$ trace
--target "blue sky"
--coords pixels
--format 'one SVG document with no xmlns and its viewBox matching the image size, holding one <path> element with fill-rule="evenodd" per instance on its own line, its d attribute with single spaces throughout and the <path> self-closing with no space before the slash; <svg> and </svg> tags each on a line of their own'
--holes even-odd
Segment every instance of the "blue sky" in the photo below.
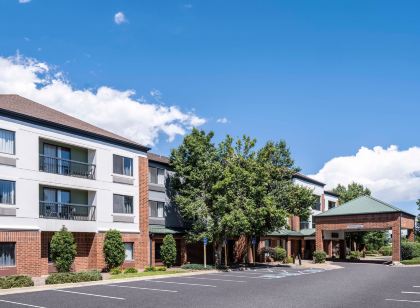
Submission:
<svg viewBox="0 0 420 308">
<path fill-rule="evenodd" d="M 96 89 L 104 85 L 120 90 L 134 89 L 137 97 L 159 105 L 176 106 L 185 113 L 191 112 L 207 121 L 201 128 L 215 131 L 217 136 L 249 134 L 263 143 L 268 140 L 286 139 L 299 166 L 308 174 L 317 174 L 330 159 L 342 156 L 355 156 L 362 146 L 372 149 L 377 145 L 387 149 L 391 145 L 398 146 L 397 154 L 419 145 L 417 124 L 420 111 L 420 20 L 418 16 L 420 5 L 418 1 L 183 1 L 59 1 L 35 0 L 22 4 L 17 0 L 3 0 L 0 4 L 0 56 L 7 57 L 15 55 L 17 50 L 26 57 L 31 57 L 55 67 L 78 89 Z M 170 148 L 179 144 L 181 138 L 179 134 L 169 143 L 165 134 L 161 134 L 153 148 L 156 153 L 168 154 Z M 420 191 L 414 187 L 409 197 L 387 198 L 415 211 L 413 196 Z M 409 170 L 408 180 L 418 181 L 417 165 Z M 124 14 L 127 21 L 116 25 L 114 17 L 118 11 Z M 152 97 L 149 92 L 155 89 L 162 93 L 161 98 Z M 226 118 L 228 123 L 217 123 L 219 118 Z M 349 180 L 364 181 L 363 175 Z M 373 178 L 364 182 L 372 186 Z"/>
</svg>

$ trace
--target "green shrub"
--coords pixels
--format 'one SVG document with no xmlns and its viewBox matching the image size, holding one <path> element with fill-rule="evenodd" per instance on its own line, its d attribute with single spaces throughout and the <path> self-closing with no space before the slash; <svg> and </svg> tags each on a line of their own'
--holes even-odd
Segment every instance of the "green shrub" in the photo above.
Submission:
<svg viewBox="0 0 420 308">
<path fill-rule="evenodd" d="M 206 268 L 205 269 L 203 264 L 185 264 L 181 266 L 182 269 L 195 270 L 208 270 L 213 269 L 213 266 L 209 265 L 208 264 Z"/>
<path fill-rule="evenodd" d="M 356 261 L 360 260 L 361 256 L 361 253 L 358 251 L 351 251 L 349 255 L 349 260 L 352 261 Z"/>
<path fill-rule="evenodd" d="M 384 256 L 392 256 L 392 246 L 384 246 L 379 249 L 379 253 Z"/>
<path fill-rule="evenodd" d="M 409 260 L 402 260 L 401 263 L 405 265 L 415 265 L 420 264 L 420 257 L 416 257 L 418 258 L 414 258 Z"/>
<path fill-rule="evenodd" d="M 283 263 L 288 264 L 292 264 L 294 260 L 293 261 L 293 257 L 289 256 L 290 257 L 285 257 L 283 261 Z"/>
<path fill-rule="evenodd" d="M 51 248 L 51 257 L 59 273 L 60 272 L 69 272 L 77 253 L 77 248 L 72 232 L 68 232 L 64 225 L 61 230 L 57 232 L 55 232 L 52 238 L 50 246 Z"/>
<path fill-rule="evenodd" d="M 151 272 L 155 271 L 155 267 L 153 266 L 147 266 L 144 268 L 144 272 Z"/>
<path fill-rule="evenodd" d="M 326 260 L 326 255 L 325 251 L 322 251 L 318 250 L 313 253 L 313 257 L 314 263 L 324 263 Z"/>
<path fill-rule="evenodd" d="M 118 268 L 113 268 L 110 270 L 110 274 L 113 275 L 117 275 L 122 273 L 122 270 L 121 269 L 117 267 Z"/>
<path fill-rule="evenodd" d="M 125 259 L 125 251 L 124 244 L 122 240 L 121 233 L 117 230 L 110 230 L 106 232 L 105 237 L 103 250 L 105 259 L 105 263 L 107 264 L 108 269 L 116 268 L 122 265 Z"/>
<path fill-rule="evenodd" d="M 415 258 L 420 257 L 420 243 L 414 242 L 403 241 L 402 243 L 401 241 L 401 254 L 402 260 L 409 260 Z"/>
<path fill-rule="evenodd" d="M 124 270 L 125 275 L 126 274 L 131 273 L 138 273 L 138 270 L 135 268 L 131 267 Z"/>
<path fill-rule="evenodd" d="M 155 266 L 155 271 L 165 271 L 168 269 L 164 266 L 157 266 L 156 268 Z"/>
<path fill-rule="evenodd" d="M 33 281 L 32 281 L 31 277 L 22 275 L 14 275 L 16 276 L 12 276 L 0 277 L 0 289 L 6 289 L 20 287 L 29 287 L 34 285 Z"/>
<path fill-rule="evenodd" d="M 274 250 L 273 259 L 276 261 L 284 261 L 287 255 L 286 250 L 284 248 L 280 247 L 275 247 Z"/>
<path fill-rule="evenodd" d="M 165 266 L 170 267 L 175 264 L 177 253 L 176 246 L 176 242 L 172 235 L 170 234 L 169 234 L 164 237 L 162 246 L 161 247 L 160 251 L 162 260 L 165 265 Z"/>
<path fill-rule="evenodd" d="M 55 273 L 48 276 L 45 282 L 47 284 L 73 283 L 91 281 L 95 281 L 102 280 L 102 277 L 99 271 L 87 271 L 89 272 L 65 273 Z"/>
</svg>

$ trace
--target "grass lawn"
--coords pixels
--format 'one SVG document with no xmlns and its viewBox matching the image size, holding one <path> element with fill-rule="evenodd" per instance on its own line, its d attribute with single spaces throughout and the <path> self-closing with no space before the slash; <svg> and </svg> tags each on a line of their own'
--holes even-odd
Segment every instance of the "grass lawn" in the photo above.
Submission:
<svg viewBox="0 0 420 308">
<path fill-rule="evenodd" d="M 411 265 L 420 264 L 420 257 L 416 257 L 418 258 L 414 258 L 409 260 L 405 260 L 401 261 L 402 264 L 407 265 Z"/>
<path fill-rule="evenodd" d="M 152 271 L 148 272 L 128 273 L 123 273 L 115 275 L 111 275 L 110 278 L 111 279 L 119 279 L 137 277 L 155 276 L 160 275 L 167 275 L 174 274 L 190 272 L 187 270 L 169 270 L 167 271 Z"/>
</svg>

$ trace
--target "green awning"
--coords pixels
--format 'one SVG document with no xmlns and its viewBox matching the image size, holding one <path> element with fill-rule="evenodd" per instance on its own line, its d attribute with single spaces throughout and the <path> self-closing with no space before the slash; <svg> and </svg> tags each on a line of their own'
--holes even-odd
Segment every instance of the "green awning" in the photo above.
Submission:
<svg viewBox="0 0 420 308">
<path fill-rule="evenodd" d="M 149 225 L 149 233 L 152 234 L 180 234 L 184 233 L 182 229 L 176 228 L 165 227 L 164 225 Z"/>
<path fill-rule="evenodd" d="M 282 229 L 280 230 L 274 231 L 270 233 L 266 234 L 269 236 L 273 236 L 288 237 L 300 237 L 304 236 L 300 232 L 286 229 Z"/>
<path fill-rule="evenodd" d="M 316 232 L 315 228 L 307 228 L 309 229 L 304 229 L 300 230 L 300 233 L 304 236 L 314 236 L 315 234 L 315 230 Z"/>
<path fill-rule="evenodd" d="M 362 196 L 324 212 L 314 216 L 317 217 L 341 216 L 346 215 L 369 214 L 390 213 L 404 213 L 411 216 L 416 217 L 413 214 L 405 212 L 402 210 L 389 204 L 377 199 L 370 196 Z"/>
</svg>

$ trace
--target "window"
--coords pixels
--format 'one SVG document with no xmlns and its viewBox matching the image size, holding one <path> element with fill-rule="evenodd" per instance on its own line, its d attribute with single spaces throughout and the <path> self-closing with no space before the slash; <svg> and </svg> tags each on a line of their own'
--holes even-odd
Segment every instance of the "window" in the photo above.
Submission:
<svg viewBox="0 0 420 308">
<path fill-rule="evenodd" d="M 149 217 L 154 217 L 163 218 L 164 216 L 164 202 L 153 201 L 149 201 Z"/>
<path fill-rule="evenodd" d="M 0 152 L 2 153 L 11 154 L 15 154 L 15 132 L 10 131 L 2 129 L 0 129 Z"/>
<path fill-rule="evenodd" d="M 270 247 L 270 240 L 266 240 L 264 241 L 265 243 L 265 247 L 268 248 Z"/>
<path fill-rule="evenodd" d="M 156 242 L 155 245 L 155 261 L 161 261 L 161 247 L 163 243 L 161 242 Z"/>
<path fill-rule="evenodd" d="M 328 201 L 328 209 L 331 209 L 336 207 L 336 203 L 333 201 Z"/>
<path fill-rule="evenodd" d="M 312 205 L 312 209 L 319 211 L 321 210 L 321 207 L 320 196 L 315 195 L 313 196 L 317 199 L 316 200 L 313 206 Z"/>
<path fill-rule="evenodd" d="M 113 211 L 114 213 L 133 214 L 133 197 L 131 196 L 127 196 L 114 194 L 113 199 Z"/>
<path fill-rule="evenodd" d="M 124 243 L 125 253 L 125 261 L 132 261 L 134 259 L 133 256 L 133 243 Z"/>
<path fill-rule="evenodd" d="M 0 180 L 0 204 L 9 204 L 14 205 L 15 203 L 15 183 L 14 181 Z"/>
<path fill-rule="evenodd" d="M 164 184 L 164 177 L 165 172 L 164 169 L 152 167 L 149 167 L 149 182 L 153 184 L 165 185 Z"/>
<path fill-rule="evenodd" d="M 115 174 L 119 174 L 129 176 L 133 176 L 133 159 L 113 154 L 113 171 Z"/>
<path fill-rule="evenodd" d="M 15 261 L 15 243 L 0 243 L 0 267 L 9 266 L 15 266 L 16 262 Z"/>
</svg>

